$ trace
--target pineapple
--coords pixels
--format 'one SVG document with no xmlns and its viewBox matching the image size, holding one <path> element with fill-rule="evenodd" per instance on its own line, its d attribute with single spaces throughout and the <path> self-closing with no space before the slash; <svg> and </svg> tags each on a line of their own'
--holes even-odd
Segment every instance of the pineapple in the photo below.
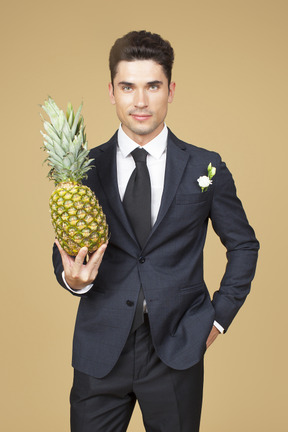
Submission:
<svg viewBox="0 0 288 432">
<path fill-rule="evenodd" d="M 75 115 L 72 105 L 68 103 L 66 117 L 63 111 L 59 109 L 53 99 L 49 97 L 42 107 L 49 116 L 51 123 L 43 119 L 46 133 L 41 132 L 44 138 L 44 149 L 48 154 L 46 161 L 51 168 L 48 175 L 49 179 L 54 181 L 56 187 L 50 198 L 50 208 L 52 224 L 59 242 L 64 250 L 71 256 L 76 256 L 80 248 L 86 246 L 90 254 L 108 240 L 108 226 L 106 222 L 106 218 L 96 197 L 89 187 L 82 185 L 82 179 L 87 177 L 87 171 L 92 168 L 91 164 L 92 160 L 88 158 L 88 151 L 83 118 L 81 114 L 82 103 Z"/>
</svg>

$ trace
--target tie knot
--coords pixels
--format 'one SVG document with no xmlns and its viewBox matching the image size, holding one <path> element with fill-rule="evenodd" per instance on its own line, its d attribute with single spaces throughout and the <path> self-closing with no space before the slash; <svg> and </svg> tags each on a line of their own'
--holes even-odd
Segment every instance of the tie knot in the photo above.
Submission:
<svg viewBox="0 0 288 432">
<path fill-rule="evenodd" d="M 139 147 L 137 148 L 131 152 L 131 154 L 134 159 L 135 163 L 139 162 L 143 162 L 146 163 L 146 159 L 148 154 L 146 150 L 142 148 Z"/>
</svg>

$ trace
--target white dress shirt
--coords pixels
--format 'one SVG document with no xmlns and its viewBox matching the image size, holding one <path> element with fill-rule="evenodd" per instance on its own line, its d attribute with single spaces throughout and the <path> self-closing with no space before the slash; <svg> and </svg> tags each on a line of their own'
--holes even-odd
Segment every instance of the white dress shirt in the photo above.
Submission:
<svg viewBox="0 0 288 432">
<path fill-rule="evenodd" d="M 164 180 L 166 161 L 166 154 L 168 131 L 166 124 L 160 133 L 160 134 L 144 146 L 143 146 L 148 153 L 146 162 L 150 177 L 151 187 L 151 221 L 153 226 L 157 218 L 161 202 L 164 185 Z M 135 149 L 140 146 L 127 136 L 120 125 L 118 132 L 117 163 L 117 178 L 120 197 L 122 201 L 129 180 L 136 165 L 131 153 Z"/>
<path fill-rule="evenodd" d="M 143 146 L 147 152 L 147 167 L 149 172 L 151 185 L 151 222 L 153 226 L 157 218 L 161 202 L 164 185 L 165 168 L 166 164 L 167 144 L 168 130 L 166 124 L 160 133 L 151 141 Z M 122 202 L 129 179 L 136 166 L 131 153 L 134 149 L 140 146 L 130 138 L 129 138 L 120 125 L 118 132 L 118 143 L 116 155 L 117 179 L 120 197 Z M 93 283 L 80 290 L 74 290 L 70 288 L 65 279 L 63 271 L 62 277 L 68 289 L 78 294 L 83 294 L 89 291 L 93 285 Z M 215 321 L 214 325 L 222 334 L 225 329 Z"/>
</svg>

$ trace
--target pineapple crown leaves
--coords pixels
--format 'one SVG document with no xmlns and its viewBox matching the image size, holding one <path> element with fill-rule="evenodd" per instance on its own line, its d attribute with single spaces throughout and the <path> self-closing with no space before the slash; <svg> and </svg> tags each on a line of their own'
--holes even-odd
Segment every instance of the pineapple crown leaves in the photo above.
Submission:
<svg viewBox="0 0 288 432">
<path fill-rule="evenodd" d="M 75 115 L 72 104 L 68 102 L 66 115 L 58 107 L 50 96 L 42 107 L 50 119 L 50 122 L 46 121 L 41 114 L 44 128 L 46 133 L 41 132 L 44 139 L 44 144 L 43 149 L 47 152 L 48 156 L 45 161 L 51 168 L 48 174 L 48 178 L 55 181 L 56 184 L 68 181 L 78 182 L 87 177 L 87 172 L 92 168 L 91 163 L 94 159 L 89 159 L 89 155 L 88 144 L 86 138 L 84 122 L 81 112 L 83 102 L 80 106 Z"/>
</svg>

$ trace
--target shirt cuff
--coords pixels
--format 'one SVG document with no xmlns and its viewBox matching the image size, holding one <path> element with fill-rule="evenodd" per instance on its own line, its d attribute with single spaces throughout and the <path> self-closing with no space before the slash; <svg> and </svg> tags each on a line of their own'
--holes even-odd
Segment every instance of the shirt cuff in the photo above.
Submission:
<svg viewBox="0 0 288 432">
<path fill-rule="evenodd" d="M 222 335 L 224 332 L 224 328 L 216 321 L 214 321 L 213 325 L 219 330 Z"/>
<path fill-rule="evenodd" d="M 92 288 L 93 284 L 90 284 L 83 288 L 78 290 L 75 290 L 70 287 L 66 281 L 64 273 L 64 270 L 62 273 L 62 278 L 65 284 L 68 289 L 69 290 L 74 293 L 79 294 L 84 294 L 86 293 Z"/>
</svg>

